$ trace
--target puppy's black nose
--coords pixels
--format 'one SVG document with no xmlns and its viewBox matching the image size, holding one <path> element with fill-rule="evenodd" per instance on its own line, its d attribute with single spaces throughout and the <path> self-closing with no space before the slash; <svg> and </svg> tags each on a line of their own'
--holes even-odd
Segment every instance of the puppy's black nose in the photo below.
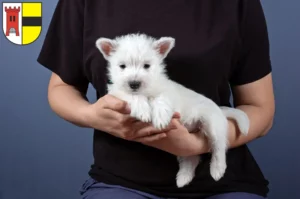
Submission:
<svg viewBox="0 0 300 199">
<path fill-rule="evenodd" d="M 130 81 L 129 84 L 130 88 L 134 90 L 140 89 L 138 88 L 141 86 L 141 82 L 139 81 Z"/>
</svg>

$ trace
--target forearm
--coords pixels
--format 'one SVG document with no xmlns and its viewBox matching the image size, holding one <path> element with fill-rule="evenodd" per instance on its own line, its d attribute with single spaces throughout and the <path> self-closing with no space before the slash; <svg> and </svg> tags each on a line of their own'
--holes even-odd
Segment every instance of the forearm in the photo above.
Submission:
<svg viewBox="0 0 300 199">
<path fill-rule="evenodd" d="M 240 146 L 244 144 L 246 144 L 260 137 L 262 137 L 266 135 L 269 131 L 272 126 L 273 122 L 273 116 L 274 114 L 272 108 L 266 107 L 260 107 L 252 105 L 242 105 L 242 106 L 235 107 L 242 110 L 248 115 L 250 122 L 250 128 L 247 136 L 241 135 L 241 134 L 236 124 L 233 120 L 229 120 L 228 119 L 229 123 L 228 129 L 229 128 L 228 134 L 229 148 L 232 148 Z"/>
<path fill-rule="evenodd" d="M 250 128 L 247 136 L 241 135 L 241 134 L 234 120 L 228 120 L 228 148 L 234 148 L 248 143 L 254 140 L 267 134 L 272 126 L 273 120 L 273 109 L 268 107 L 260 107 L 252 105 L 242 105 L 235 108 L 243 110 L 248 116 L 250 121 Z M 199 139 L 199 148 L 194 151 L 197 154 L 209 153 L 210 149 L 208 140 L 203 136 L 199 136 L 195 134 L 195 139 Z"/>
<path fill-rule="evenodd" d="M 51 109 L 59 116 L 65 120 L 70 122 L 78 126 L 83 127 L 89 127 L 86 120 L 86 112 L 87 108 L 90 104 L 80 92 L 73 87 L 68 85 L 59 85 L 55 86 L 52 86 L 48 91 L 48 98 Z"/>
</svg>

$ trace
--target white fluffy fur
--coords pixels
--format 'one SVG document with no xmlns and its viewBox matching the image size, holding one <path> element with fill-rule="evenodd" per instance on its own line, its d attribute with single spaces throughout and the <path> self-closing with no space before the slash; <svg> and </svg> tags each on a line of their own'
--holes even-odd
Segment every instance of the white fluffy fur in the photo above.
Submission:
<svg viewBox="0 0 300 199">
<path fill-rule="evenodd" d="M 108 87 L 108 92 L 117 97 L 128 102 L 131 108 L 131 116 L 145 122 L 151 122 L 156 128 L 161 129 L 167 127 L 175 111 L 180 113 L 182 123 L 191 131 L 201 127 L 201 131 L 208 137 L 211 145 L 212 157 L 210 167 L 210 174 L 216 181 L 223 177 L 226 169 L 226 158 L 228 125 L 227 118 L 231 118 L 237 121 L 238 126 L 244 135 L 248 134 L 249 122 L 247 115 L 240 110 L 227 107 L 218 107 L 212 100 L 169 79 L 165 71 L 164 59 L 175 45 L 175 39 L 170 37 L 162 37 L 158 39 L 153 38 L 144 34 L 128 34 L 114 39 L 100 38 L 96 41 L 96 46 L 108 62 L 108 74 L 109 78 L 112 82 Z M 176 177 L 177 186 L 182 187 L 190 183 L 194 177 L 196 168 L 200 161 L 200 156 L 193 156 L 189 157 L 178 157 L 179 166 L 179 170 Z M 134 91 L 129 85 L 130 81 L 140 82 L 140 87 Z M 149 64 L 150 68 L 145 68 L 145 64 Z"/>
</svg>

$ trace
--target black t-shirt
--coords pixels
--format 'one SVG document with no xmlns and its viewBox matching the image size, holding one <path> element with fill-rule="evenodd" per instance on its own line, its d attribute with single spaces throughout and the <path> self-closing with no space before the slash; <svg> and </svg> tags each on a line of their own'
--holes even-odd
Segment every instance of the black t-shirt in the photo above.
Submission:
<svg viewBox="0 0 300 199">
<path fill-rule="evenodd" d="M 153 0 L 59 0 L 37 62 L 59 75 L 65 82 L 78 88 L 81 92 L 85 93 L 90 82 L 96 90 L 98 98 L 106 94 L 107 77 L 106 72 L 106 62 L 95 46 L 96 39 L 100 37 L 112 38 L 129 33 L 145 33 L 154 37 L 169 36 L 176 38 L 176 45 L 166 59 L 168 73 L 170 78 L 210 98 L 219 105 L 230 106 L 230 86 L 236 86 L 256 81 L 271 72 L 271 67 L 269 53 L 269 43 L 266 24 L 260 0 Z M 227 154 L 228 167 L 224 177 L 216 183 L 210 175 L 209 170 L 210 154 L 204 154 L 202 163 L 197 167 L 196 176 L 190 185 L 183 188 L 177 188 L 175 179 L 178 168 L 176 157 L 167 153 L 141 144 L 120 139 L 102 131 L 94 130 L 93 146 L 94 162 L 89 173 L 94 179 L 107 183 L 116 184 L 165 197 L 201 198 L 218 193 L 236 191 L 254 193 L 264 196 L 268 194 L 268 183 L 246 145 L 229 150 Z"/>
</svg>

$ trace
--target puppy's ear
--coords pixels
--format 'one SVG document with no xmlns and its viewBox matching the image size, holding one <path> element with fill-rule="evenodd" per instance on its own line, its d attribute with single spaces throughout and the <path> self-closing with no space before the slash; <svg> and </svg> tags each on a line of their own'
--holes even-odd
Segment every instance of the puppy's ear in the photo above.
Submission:
<svg viewBox="0 0 300 199">
<path fill-rule="evenodd" d="M 154 47 L 162 57 L 163 60 L 166 56 L 167 56 L 170 51 L 175 45 L 175 39 L 171 37 L 161 37 L 161 38 L 155 41 L 154 43 Z"/>
<path fill-rule="evenodd" d="M 111 54 L 111 53 L 115 51 L 116 45 L 114 41 L 110 39 L 106 38 L 99 38 L 96 42 L 96 46 L 103 55 L 105 59 L 108 59 Z"/>
</svg>

